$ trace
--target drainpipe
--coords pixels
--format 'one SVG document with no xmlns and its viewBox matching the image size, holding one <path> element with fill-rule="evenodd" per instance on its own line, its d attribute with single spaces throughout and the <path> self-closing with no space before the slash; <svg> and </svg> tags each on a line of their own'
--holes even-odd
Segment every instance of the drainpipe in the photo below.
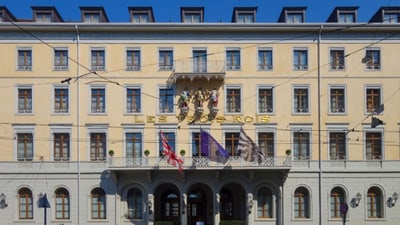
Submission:
<svg viewBox="0 0 400 225">
<path fill-rule="evenodd" d="M 319 197 L 319 225 L 322 225 L 322 192 L 321 194 L 322 188 L 322 164 L 321 159 L 322 161 L 321 130 L 321 79 L 321 73 L 320 46 L 321 36 L 323 25 L 321 25 L 319 30 L 317 46 L 317 57 L 318 69 L 317 73 L 318 79 L 318 97 L 317 95 L 318 101 L 318 151 L 319 155 L 318 156 L 319 177 L 318 181 Z"/>
<path fill-rule="evenodd" d="M 78 172 L 77 189 L 77 197 L 78 195 L 77 204 L 77 218 L 78 222 L 77 225 L 81 224 L 80 223 L 80 178 L 81 180 L 80 173 L 80 122 L 80 113 L 79 115 L 80 109 L 80 92 L 79 94 L 80 87 L 80 83 L 79 79 L 80 73 L 80 49 L 79 42 L 80 38 L 79 33 L 78 24 L 75 25 L 76 35 L 76 51 L 77 56 L 76 71 L 76 83 L 77 81 L 76 88 L 76 101 L 77 105 L 76 114 L 77 119 L 76 123 L 77 143 L 77 168 Z"/>
</svg>

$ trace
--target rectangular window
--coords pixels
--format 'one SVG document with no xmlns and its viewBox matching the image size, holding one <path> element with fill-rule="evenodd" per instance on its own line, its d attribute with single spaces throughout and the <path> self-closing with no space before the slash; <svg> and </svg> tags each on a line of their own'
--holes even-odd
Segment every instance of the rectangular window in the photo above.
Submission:
<svg viewBox="0 0 400 225">
<path fill-rule="evenodd" d="M 33 143 L 33 134 L 31 133 L 17 133 L 17 160 L 20 161 L 32 161 L 33 159 L 33 154 L 34 150 Z"/>
<path fill-rule="evenodd" d="M 381 67 L 380 54 L 380 50 L 378 49 L 367 49 L 366 51 L 366 55 L 364 60 L 366 65 L 366 69 L 369 70 L 379 70 Z"/>
<path fill-rule="evenodd" d="M 55 133 L 53 134 L 54 142 L 54 147 L 53 145 L 54 153 L 54 160 L 57 161 L 65 161 L 70 159 L 70 134 L 68 133 Z"/>
<path fill-rule="evenodd" d="M 126 157 L 129 158 L 141 158 L 142 156 L 142 133 L 130 132 L 125 134 L 126 142 Z"/>
<path fill-rule="evenodd" d="M 225 107 L 226 107 L 225 111 L 228 113 L 240 113 L 241 111 L 241 88 L 239 87 L 227 87 L 226 90 L 226 100 Z"/>
<path fill-rule="evenodd" d="M 196 73 L 202 73 L 207 72 L 207 51 L 205 50 L 193 50 L 192 55 L 193 53 L 193 72 Z"/>
<path fill-rule="evenodd" d="M 24 71 L 31 71 L 32 69 L 32 50 L 30 49 L 18 49 L 18 65 L 17 70 Z"/>
<path fill-rule="evenodd" d="M 237 150 L 240 133 L 238 132 L 228 132 L 226 133 L 225 134 L 225 150 L 228 152 L 229 156 L 239 156 Z"/>
<path fill-rule="evenodd" d="M 192 156 L 194 157 L 198 157 L 202 156 L 201 150 L 200 147 L 201 146 L 200 133 L 198 132 L 193 132 L 192 135 Z"/>
<path fill-rule="evenodd" d="M 36 22 L 41 23 L 48 23 L 52 22 L 52 14 L 47 12 L 41 12 L 39 13 L 40 12 L 36 13 Z"/>
<path fill-rule="evenodd" d="M 107 142 L 105 133 L 90 133 L 90 161 L 105 160 L 106 158 Z"/>
<path fill-rule="evenodd" d="M 187 23 L 198 23 L 202 22 L 201 15 L 201 13 L 191 12 L 185 12 L 184 15 L 184 21 L 182 22 Z"/>
<path fill-rule="evenodd" d="M 54 52 L 54 70 L 59 71 L 68 70 L 68 50 L 66 49 L 55 49 Z"/>
<path fill-rule="evenodd" d="M 97 50 L 91 50 L 91 70 L 96 71 L 104 71 L 105 69 L 105 51 L 100 49 L 95 49 Z"/>
<path fill-rule="evenodd" d="M 255 17 L 254 13 L 238 13 L 237 18 L 237 23 L 254 23 L 255 21 Z"/>
<path fill-rule="evenodd" d="M 29 114 L 33 112 L 33 105 L 32 88 L 28 87 L 19 87 L 18 90 L 18 113 L 24 114 L 27 113 Z"/>
<path fill-rule="evenodd" d="M 308 68 L 308 51 L 304 49 L 295 49 L 293 52 L 293 62 L 294 70 L 307 70 Z"/>
<path fill-rule="evenodd" d="M 159 50 L 159 69 L 162 70 L 173 70 L 173 51 L 171 50 Z"/>
<path fill-rule="evenodd" d="M 139 71 L 141 68 L 141 57 L 140 50 L 133 50 L 130 49 L 126 51 L 127 56 L 126 61 L 127 62 L 126 66 L 126 70 L 129 71 Z"/>
<path fill-rule="evenodd" d="M 380 132 L 366 132 L 365 137 L 366 158 L 368 160 L 378 160 L 382 159 L 382 133 Z"/>
<path fill-rule="evenodd" d="M 226 70 L 240 70 L 241 68 L 241 66 L 240 61 L 241 63 L 240 54 L 240 49 L 230 49 L 226 50 Z"/>
<path fill-rule="evenodd" d="M 366 100 L 366 113 L 368 114 L 372 113 L 380 107 L 381 103 L 381 88 L 377 86 L 376 87 L 370 86 L 371 87 L 366 87 L 365 94 Z"/>
<path fill-rule="evenodd" d="M 258 92 L 258 112 L 261 113 L 272 113 L 274 112 L 273 103 L 273 88 L 271 87 L 259 87 Z"/>
<path fill-rule="evenodd" d="M 333 132 L 329 132 L 329 146 L 330 160 L 345 160 L 346 158 L 346 138 L 347 140 L 346 133 L 344 132 L 337 131 Z"/>
<path fill-rule="evenodd" d="M 310 112 L 309 105 L 309 88 L 307 87 L 294 87 L 293 92 L 293 113 L 297 114 L 302 113 L 308 113 Z"/>
<path fill-rule="evenodd" d="M 55 87 L 54 90 L 54 113 L 68 113 L 69 111 L 69 91 L 68 87 Z"/>
<path fill-rule="evenodd" d="M 175 146 L 176 146 L 175 133 L 173 132 L 163 132 L 164 135 L 168 143 L 172 150 L 172 151 L 176 151 Z M 165 155 L 163 153 L 163 145 L 161 137 L 161 134 L 159 140 L 160 140 L 159 145 L 159 155 L 161 156 Z"/>
<path fill-rule="evenodd" d="M 309 160 L 310 158 L 310 132 L 304 131 L 295 131 L 297 132 L 293 132 L 293 153 L 294 159 L 299 160 Z"/>
<path fill-rule="evenodd" d="M 345 60 L 344 49 L 331 49 L 330 52 L 330 69 L 333 70 L 341 70 L 345 69 L 344 58 Z"/>
<path fill-rule="evenodd" d="M 105 113 L 106 111 L 106 105 L 105 92 L 105 88 L 97 87 L 99 88 L 92 88 L 91 91 L 91 113 Z"/>
<path fill-rule="evenodd" d="M 400 12 L 384 12 L 383 21 L 383 23 L 399 23 L 400 21 Z"/>
<path fill-rule="evenodd" d="M 146 23 L 150 22 L 149 17 L 149 13 L 147 12 L 139 13 L 141 12 L 135 12 L 133 13 L 132 14 L 132 22 L 135 23 Z"/>
<path fill-rule="evenodd" d="M 258 51 L 258 70 L 264 71 L 267 70 L 272 70 L 273 68 L 272 51 L 272 49 L 264 49 L 260 48 Z"/>
<path fill-rule="evenodd" d="M 159 91 L 159 112 L 162 113 L 173 113 L 174 111 L 174 93 L 173 88 L 160 88 Z"/>
<path fill-rule="evenodd" d="M 140 113 L 141 111 L 141 90 L 140 88 L 128 87 L 126 90 L 126 113 Z"/>
<path fill-rule="evenodd" d="M 302 23 L 304 22 L 304 18 L 303 13 L 295 12 L 289 12 L 288 14 L 287 12 L 286 18 L 286 22 L 289 23 Z"/>
<path fill-rule="evenodd" d="M 355 13 L 353 12 L 340 12 L 338 16 L 338 22 L 341 23 L 355 23 L 356 21 Z"/>
<path fill-rule="evenodd" d="M 259 132 L 258 135 L 258 146 L 260 151 L 263 152 L 265 157 L 274 157 L 275 155 L 275 147 L 274 142 L 275 144 L 274 136 L 274 132 Z"/>
<path fill-rule="evenodd" d="M 332 86 L 329 91 L 330 95 L 329 94 L 330 100 L 329 99 L 330 108 L 330 113 L 344 113 L 346 112 L 345 101 L 345 87 L 336 86 Z"/>
<path fill-rule="evenodd" d="M 100 23 L 100 13 L 84 13 L 84 22 L 87 23 Z"/>
</svg>

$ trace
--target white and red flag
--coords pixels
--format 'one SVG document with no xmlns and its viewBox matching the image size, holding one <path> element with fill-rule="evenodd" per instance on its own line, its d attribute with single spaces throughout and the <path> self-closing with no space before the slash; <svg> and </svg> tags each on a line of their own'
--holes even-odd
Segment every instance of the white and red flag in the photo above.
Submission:
<svg viewBox="0 0 400 225">
<path fill-rule="evenodd" d="M 167 158 L 167 162 L 171 165 L 178 168 L 179 172 L 181 172 L 183 171 L 182 164 L 183 166 L 183 161 L 180 156 L 177 155 L 168 143 L 168 142 L 162 131 L 160 131 L 160 134 L 162 142 L 163 148 L 163 152 L 166 158 Z"/>
</svg>

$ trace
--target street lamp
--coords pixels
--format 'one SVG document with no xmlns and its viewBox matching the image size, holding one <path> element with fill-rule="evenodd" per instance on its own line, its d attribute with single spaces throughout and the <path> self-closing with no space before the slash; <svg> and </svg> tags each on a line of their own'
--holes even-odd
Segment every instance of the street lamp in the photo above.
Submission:
<svg viewBox="0 0 400 225">
<path fill-rule="evenodd" d="M 50 208 L 50 204 L 47 198 L 47 194 L 46 193 L 44 194 L 40 193 L 39 196 L 39 208 L 44 208 L 44 225 L 48 224 L 47 223 L 47 208 Z"/>
<path fill-rule="evenodd" d="M 355 202 L 356 208 L 359 204 L 361 200 L 362 196 L 362 195 L 358 192 L 356 195 L 355 201 L 356 200 Z"/>
<path fill-rule="evenodd" d="M 3 193 L 1 193 L 0 196 L 0 208 L 2 209 L 7 207 L 8 205 L 6 202 L 6 195 Z"/>
</svg>

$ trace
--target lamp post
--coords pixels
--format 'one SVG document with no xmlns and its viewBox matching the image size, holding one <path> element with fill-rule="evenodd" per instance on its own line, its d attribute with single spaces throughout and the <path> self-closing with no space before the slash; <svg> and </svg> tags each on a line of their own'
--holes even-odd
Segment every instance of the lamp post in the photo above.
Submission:
<svg viewBox="0 0 400 225">
<path fill-rule="evenodd" d="M 47 208 L 50 208 L 50 204 L 47 198 L 47 194 L 45 193 L 44 195 L 41 193 L 40 192 L 39 199 L 40 197 L 39 202 L 39 208 L 44 208 L 44 225 L 48 224 L 47 223 Z"/>
</svg>

